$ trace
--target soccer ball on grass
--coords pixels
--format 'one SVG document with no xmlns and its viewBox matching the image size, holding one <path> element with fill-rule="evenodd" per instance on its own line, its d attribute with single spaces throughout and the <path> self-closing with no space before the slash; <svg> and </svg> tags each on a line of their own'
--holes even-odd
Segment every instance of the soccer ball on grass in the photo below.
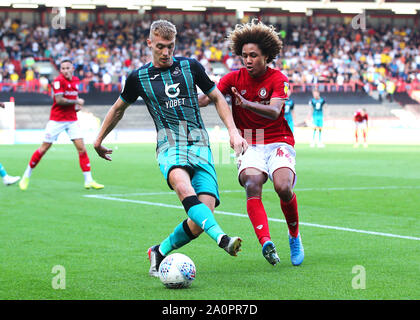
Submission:
<svg viewBox="0 0 420 320">
<path fill-rule="evenodd" d="M 194 262 L 187 256 L 183 254 L 179 253 L 175 253 L 168 256 L 160 263 L 159 270 L 159 277 L 162 283 L 168 288 L 175 289 L 182 288 L 186 288 L 190 286 L 196 275 L 196 270 Z"/>
</svg>

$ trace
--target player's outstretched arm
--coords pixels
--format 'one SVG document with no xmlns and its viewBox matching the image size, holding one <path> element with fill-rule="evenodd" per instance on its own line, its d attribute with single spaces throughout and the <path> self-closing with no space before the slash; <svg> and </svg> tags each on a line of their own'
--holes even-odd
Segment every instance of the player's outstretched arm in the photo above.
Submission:
<svg viewBox="0 0 420 320">
<path fill-rule="evenodd" d="M 126 103 L 119 97 L 110 109 L 105 117 L 97 137 L 94 143 L 94 147 L 99 156 L 106 160 L 111 161 L 110 153 L 112 155 L 112 149 L 109 149 L 103 146 L 102 143 L 105 138 L 115 127 L 122 118 L 126 109 L 130 104 Z"/>
<path fill-rule="evenodd" d="M 1 108 L 5 108 L 5 104 L 2 102 L 0 102 L 0 106 Z"/>
<path fill-rule="evenodd" d="M 230 144 L 231 148 L 235 150 L 236 156 L 244 153 L 248 147 L 246 140 L 240 135 L 238 130 L 234 122 L 233 118 L 232 113 L 225 98 L 219 90 L 219 89 L 215 88 L 214 90 L 210 92 L 208 96 L 214 103 L 219 116 L 224 123 L 228 131 L 230 138 Z"/>
</svg>

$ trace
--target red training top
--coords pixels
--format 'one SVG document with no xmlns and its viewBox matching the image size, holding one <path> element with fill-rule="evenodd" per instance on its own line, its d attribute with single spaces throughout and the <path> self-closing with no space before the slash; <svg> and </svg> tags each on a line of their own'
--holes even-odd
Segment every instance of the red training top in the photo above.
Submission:
<svg viewBox="0 0 420 320">
<path fill-rule="evenodd" d="M 366 112 L 363 116 L 361 110 L 357 110 L 354 114 L 354 121 L 357 122 L 361 122 L 366 121 L 368 120 L 368 116 Z"/>
<path fill-rule="evenodd" d="M 56 77 L 53 83 L 54 101 L 51 109 L 50 116 L 50 120 L 59 121 L 77 121 L 77 116 L 75 108 L 75 105 L 64 106 L 57 104 L 55 97 L 58 94 L 62 94 L 64 98 L 71 100 L 76 100 L 78 97 L 78 89 L 79 79 L 74 75 L 71 80 L 66 79 L 61 73 L 60 75 Z"/>
</svg>

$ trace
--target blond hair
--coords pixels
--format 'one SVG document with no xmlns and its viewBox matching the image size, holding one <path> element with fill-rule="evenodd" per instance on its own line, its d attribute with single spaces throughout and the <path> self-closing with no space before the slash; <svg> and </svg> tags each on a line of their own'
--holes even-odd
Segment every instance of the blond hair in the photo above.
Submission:
<svg viewBox="0 0 420 320">
<path fill-rule="evenodd" d="M 267 62 L 269 63 L 274 60 L 281 50 L 284 45 L 272 25 L 268 26 L 254 18 L 250 23 L 236 25 L 234 30 L 230 33 L 228 37 L 231 49 L 236 55 L 241 56 L 242 54 L 242 49 L 245 44 L 252 43 L 257 44 L 263 55 L 267 56 L 268 58 Z"/>
<path fill-rule="evenodd" d="M 159 36 L 166 40 L 173 40 L 177 33 L 176 26 L 170 22 L 166 20 L 157 20 L 152 23 L 150 27 L 150 32 L 149 37 L 151 40 L 154 35 Z"/>
</svg>

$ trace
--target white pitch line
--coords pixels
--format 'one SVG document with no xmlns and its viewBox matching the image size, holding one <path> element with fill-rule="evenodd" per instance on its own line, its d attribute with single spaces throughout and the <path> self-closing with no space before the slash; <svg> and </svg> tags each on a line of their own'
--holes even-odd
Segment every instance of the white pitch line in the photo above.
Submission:
<svg viewBox="0 0 420 320">
<path fill-rule="evenodd" d="M 133 193 L 115 194 L 100 194 L 103 196 L 117 197 L 128 196 L 141 196 L 160 195 L 175 195 L 175 192 L 173 191 L 170 191 L 166 192 L 151 192 L 137 193 Z M 86 195 L 86 197 L 90 197 L 90 195 Z M 92 196 L 95 197 L 95 195 Z"/>
<path fill-rule="evenodd" d="M 293 190 L 299 192 L 310 191 L 347 191 L 370 190 L 376 190 L 399 189 L 420 189 L 420 186 L 368 186 L 366 187 L 332 187 L 310 188 L 296 188 Z M 100 194 L 103 196 L 117 197 L 128 196 L 138 196 L 161 195 L 170 195 L 174 194 L 174 191 L 168 191 L 166 192 L 151 192 L 135 193 L 113 194 Z M 240 193 L 245 191 L 242 188 L 237 190 L 223 190 L 219 193 Z M 263 192 L 275 192 L 275 189 L 267 189 Z"/>
<path fill-rule="evenodd" d="M 405 236 L 388 233 L 377 232 L 373 231 L 360 230 L 356 229 L 324 225 L 311 223 L 299 222 L 300 225 L 328 229 L 351 232 L 373 235 L 395 238 L 414 240 L 420 241 L 420 237 Z M 162 203 L 153 202 L 138 200 L 125 199 L 107 196 L 105 195 L 84 195 L 84 197 L 115 201 L 132 203 L 163 207 L 178 209 L 184 210 L 184 207 L 179 205 L 173 205 Z M 215 210 L 214 213 L 224 215 L 240 217 L 244 218 L 248 218 L 248 216 L 244 214 Z M 281 219 L 273 218 L 268 218 L 269 221 L 272 221 L 285 223 L 285 220 Z"/>
<path fill-rule="evenodd" d="M 376 190 L 397 189 L 420 189 L 420 186 L 376 186 L 372 187 L 341 187 L 313 188 L 304 188 L 298 189 L 300 188 L 293 189 L 296 191 L 347 191 L 368 190 Z"/>
</svg>

